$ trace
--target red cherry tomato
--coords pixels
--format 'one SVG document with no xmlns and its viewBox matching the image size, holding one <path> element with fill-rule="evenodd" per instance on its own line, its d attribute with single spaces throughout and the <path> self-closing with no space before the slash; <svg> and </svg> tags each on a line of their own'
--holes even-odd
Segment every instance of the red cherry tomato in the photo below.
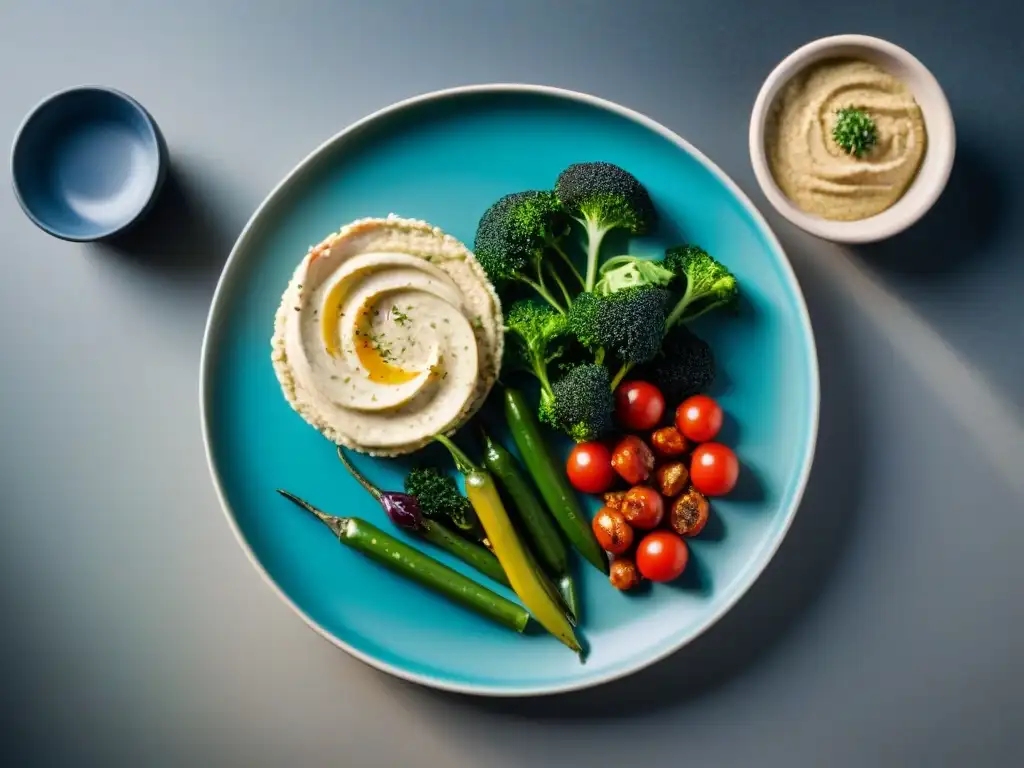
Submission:
<svg viewBox="0 0 1024 768">
<path fill-rule="evenodd" d="M 572 450 L 567 461 L 566 468 L 567 476 L 574 488 L 582 492 L 595 494 L 607 491 L 615 480 L 615 474 L 611 464 L 611 453 L 606 445 L 599 442 L 586 442 L 577 444 Z"/>
<path fill-rule="evenodd" d="M 660 530 L 651 533 L 644 537 L 638 546 L 636 554 L 636 563 L 642 577 L 655 582 L 665 582 L 673 580 L 683 573 L 688 562 L 688 549 L 682 538 L 670 531 Z"/>
<path fill-rule="evenodd" d="M 708 496 L 720 496 L 728 493 L 735 487 L 739 472 L 739 462 L 734 452 L 729 448 L 719 443 L 706 443 L 697 447 L 693 452 L 690 470 L 690 481 L 697 490 Z"/>
<path fill-rule="evenodd" d="M 636 486 L 627 492 L 620 507 L 620 511 L 626 521 L 633 527 L 645 530 L 655 529 L 663 519 L 665 506 L 663 497 L 654 489 L 646 486 Z"/>
<path fill-rule="evenodd" d="M 620 384 L 615 393 L 616 416 L 619 424 L 625 429 L 635 431 L 649 430 L 657 425 L 661 420 L 665 410 L 665 400 L 660 390 L 652 384 L 642 381 L 628 381 Z"/>
<path fill-rule="evenodd" d="M 635 563 L 631 559 L 618 557 L 611 563 L 609 581 L 617 589 L 623 591 L 627 591 L 639 585 L 641 578 Z"/>
<path fill-rule="evenodd" d="M 696 395 L 685 400 L 678 408 L 676 412 L 676 426 L 683 434 L 687 438 L 694 442 L 707 442 L 715 438 L 722 426 L 723 420 L 723 411 L 716 401 L 705 395 Z"/>
<path fill-rule="evenodd" d="M 633 543 L 634 537 L 634 532 L 622 514 L 615 510 L 605 507 L 600 510 L 592 522 L 592 528 L 600 546 L 605 550 L 614 554 L 621 554 L 627 551 Z"/>
<path fill-rule="evenodd" d="M 628 435 L 618 442 L 612 454 L 611 460 L 612 468 L 625 480 L 633 486 L 647 480 L 654 468 L 655 458 L 650 448 L 638 436 Z"/>
</svg>

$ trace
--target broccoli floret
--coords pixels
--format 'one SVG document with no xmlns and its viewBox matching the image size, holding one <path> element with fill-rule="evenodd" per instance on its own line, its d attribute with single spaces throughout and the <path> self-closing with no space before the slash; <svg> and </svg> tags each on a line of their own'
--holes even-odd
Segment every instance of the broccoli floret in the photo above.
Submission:
<svg viewBox="0 0 1024 768">
<path fill-rule="evenodd" d="M 552 392 L 548 371 L 549 364 L 563 353 L 565 340 L 568 329 L 566 317 L 558 313 L 548 306 L 532 300 L 520 300 L 510 307 L 505 320 L 511 343 L 507 347 L 521 368 L 533 374 L 540 381 L 542 389 L 548 396 Z"/>
<path fill-rule="evenodd" d="M 472 506 L 466 497 L 462 495 L 454 479 L 432 467 L 416 467 L 411 470 L 404 480 L 405 492 L 416 497 L 423 515 L 438 522 L 449 523 L 462 532 L 474 538 L 482 538 L 483 533 L 481 524 Z"/>
<path fill-rule="evenodd" d="M 558 243 L 568 230 L 569 218 L 553 193 L 546 191 L 525 191 L 504 196 L 484 212 L 478 225 L 474 246 L 475 255 L 490 280 L 497 285 L 511 281 L 519 281 L 531 286 L 541 296 L 560 312 L 564 309 L 545 284 L 545 270 L 561 284 L 554 267 L 545 260 L 546 249 L 551 248 L 559 252 L 568 260 Z"/>
<path fill-rule="evenodd" d="M 596 283 L 598 259 L 601 243 L 607 232 L 620 227 L 633 234 L 645 234 L 654 224 L 656 217 L 654 206 L 646 189 L 633 175 L 618 166 L 605 162 L 588 162 L 571 165 L 560 174 L 555 185 L 555 194 L 568 213 L 585 227 L 587 238 L 587 264 L 584 290 L 592 292 Z"/>
<path fill-rule="evenodd" d="M 599 279 L 594 288 L 594 293 L 601 295 L 609 295 L 625 288 L 634 287 L 643 285 L 666 286 L 670 285 L 676 277 L 674 273 L 654 260 L 629 255 L 621 255 L 609 259 L 601 266 Z"/>
<path fill-rule="evenodd" d="M 632 363 L 646 362 L 654 357 L 660 347 L 670 295 L 668 290 L 651 285 L 624 288 L 609 295 L 583 293 L 578 296 L 570 310 L 568 317 L 568 328 L 582 344 L 594 351 L 603 350 L 616 356 L 620 361 Z"/>
<path fill-rule="evenodd" d="M 666 319 L 666 330 L 681 322 L 687 322 L 715 308 L 732 304 L 738 299 L 738 283 L 730 271 L 701 248 L 691 245 L 684 245 L 668 249 L 662 264 L 685 282 L 685 291 Z"/>
<path fill-rule="evenodd" d="M 492 280 L 501 281 L 516 279 L 535 262 L 540 260 L 544 247 L 565 234 L 568 218 L 554 194 L 550 192 L 532 190 L 510 194 L 501 198 L 485 211 L 478 225 L 474 247 L 476 256 Z"/>
<path fill-rule="evenodd" d="M 578 442 L 593 440 L 608 432 L 613 425 L 614 400 L 610 384 L 609 372 L 604 366 L 596 364 L 584 364 L 572 369 L 553 385 L 551 401 L 542 401 L 540 413 L 541 419 L 564 432 Z"/>
<path fill-rule="evenodd" d="M 661 351 L 653 360 L 636 371 L 636 377 L 657 385 L 669 402 L 679 402 L 692 395 L 707 391 L 715 376 L 715 360 L 710 346 L 683 325 L 677 325 L 666 334 Z"/>
<path fill-rule="evenodd" d="M 661 335 L 665 336 L 681 323 L 690 321 L 715 308 L 732 304 L 738 299 L 738 283 L 728 269 L 698 246 L 684 245 L 669 249 L 661 263 L 662 268 L 670 273 L 685 286 L 678 300 L 665 317 Z M 625 359 L 611 383 L 614 389 L 630 371 L 636 362 L 646 362 L 654 357 L 654 353 L 644 360 Z"/>
<path fill-rule="evenodd" d="M 579 441 L 591 439 L 611 427 L 613 404 L 608 370 L 601 365 L 587 364 L 555 368 L 569 346 L 567 319 L 547 306 L 534 301 L 524 300 L 515 303 L 509 310 L 505 322 L 522 366 L 535 375 L 540 382 L 541 392 L 538 414 L 541 420 L 562 431 Z M 552 380 L 558 373 L 562 375 L 552 384 Z"/>
<path fill-rule="evenodd" d="M 548 373 L 552 381 L 562 377 L 572 369 L 580 365 L 594 362 L 594 352 L 584 346 L 570 334 L 566 334 L 560 346 L 563 352 L 549 364 Z"/>
</svg>

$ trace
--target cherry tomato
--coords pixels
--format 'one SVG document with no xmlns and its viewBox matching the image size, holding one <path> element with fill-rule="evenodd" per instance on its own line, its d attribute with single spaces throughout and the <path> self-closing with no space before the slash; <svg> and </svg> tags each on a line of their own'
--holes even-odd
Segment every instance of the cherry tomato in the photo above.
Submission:
<svg viewBox="0 0 1024 768">
<path fill-rule="evenodd" d="M 695 395 L 685 400 L 678 408 L 676 412 L 676 425 L 686 438 L 699 443 L 713 440 L 721 428 L 723 421 L 723 411 L 716 401 L 705 395 Z"/>
<path fill-rule="evenodd" d="M 652 451 L 640 438 L 630 435 L 622 439 L 616 446 L 613 452 L 611 462 L 613 469 L 624 479 L 629 483 L 634 485 L 646 481 L 654 468 L 654 457 Z"/>
<path fill-rule="evenodd" d="M 642 381 L 625 381 L 618 386 L 615 393 L 616 416 L 619 424 L 625 429 L 639 431 L 651 429 L 660 422 L 665 410 L 665 399 L 659 389 L 652 384 Z"/>
<path fill-rule="evenodd" d="M 617 558 L 611 563 L 609 580 L 617 590 L 626 591 L 638 586 L 641 580 L 636 564 L 631 560 L 624 558 Z"/>
<path fill-rule="evenodd" d="M 626 494 L 626 491 L 612 491 L 603 494 L 603 498 L 605 506 L 614 510 L 619 511 Z"/>
<path fill-rule="evenodd" d="M 627 522 L 634 527 L 646 530 L 650 530 L 658 526 L 664 515 L 664 500 L 660 494 L 652 488 L 645 486 L 636 486 L 628 491 L 619 510 Z"/>
<path fill-rule="evenodd" d="M 706 443 L 699 446 L 694 450 L 690 469 L 691 484 L 699 491 L 708 496 L 720 496 L 728 493 L 735 487 L 739 472 L 739 463 L 735 454 L 730 448 L 719 443 Z"/>
<path fill-rule="evenodd" d="M 680 461 L 664 463 L 656 469 L 655 476 L 657 488 L 663 496 L 671 498 L 677 496 L 684 490 L 689 479 L 689 473 L 684 463 Z"/>
<path fill-rule="evenodd" d="M 696 536 L 704 529 L 709 517 L 709 504 L 706 498 L 698 491 L 692 488 L 676 500 L 671 507 L 669 519 L 670 527 L 678 534 L 684 536 Z"/>
<path fill-rule="evenodd" d="M 673 580 L 683 573 L 688 562 L 688 549 L 682 538 L 670 531 L 660 530 L 648 534 L 639 544 L 636 555 L 636 562 L 641 575 L 645 578 L 657 582 L 664 582 Z"/>
<path fill-rule="evenodd" d="M 658 429 L 651 434 L 651 444 L 656 454 L 667 458 L 677 456 L 685 453 L 688 448 L 687 442 L 678 428 L 674 426 L 669 426 Z"/>
<path fill-rule="evenodd" d="M 577 444 L 572 450 L 566 463 L 566 472 L 571 484 L 578 490 L 582 492 L 595 494 L 604 492 L 611 486 L 615 479 L 615 474 L 612 468 L 610 450 L 601 442 L 586 442 Z"/>
<path fill-rule="evenodd" d="M 632 545 L 634 538 L 634 531 L 620 512 L 605 507 L 600 510 L 592 522 L 592 529 L 602 549 L 615 554 L 622 554 Z"/>
</svg>

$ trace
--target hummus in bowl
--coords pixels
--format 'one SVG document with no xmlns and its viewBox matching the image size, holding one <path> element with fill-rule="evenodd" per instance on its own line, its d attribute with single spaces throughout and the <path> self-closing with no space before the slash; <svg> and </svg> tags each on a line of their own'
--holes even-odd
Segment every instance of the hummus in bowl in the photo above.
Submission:
<svg viewBox="0 0 1024 768">
<path fill-rule="evenodd" d="M 435 434 L 453 432 L 480 407 L 497 378 L 502 357 L 503 323 L 499 299 L 472 253 L 459 240 L 424 222 L 392 217 L 354 221 L 309 250 L 294 273 L 276 314 L 272 346 L 272 363 L 286 399 L 303 418 L 333 442 L 371 455 L 390 456 L 413 452 L 428 443 Z"/>
<path fill-rule="evenodd" d="M 781 190 L 803 211 L 833 220 L 859 220 L 885 211 L 901 197 L 915 177 L 926 150 L 926 131 L 922 112 L 907 85 L 878 66 L 864 60 L 822 60 L 793 78 L 778 96 L 766 128 L 765 141 L 772 173 Z M 839 111 L 851 106 L 864 111 L 875 124 L 877 137 L 869 151 L 862 156 L 850 155 L 833 139 L 833 131 Z"/>
<path fill-rule="evenodd" d="M 938 81 L 919 59 L 894 43 L 864 35 L 839 35 L 814 40 L 786 56 L 767 77 L 755 101 L 749 125 L 749 151 L 755 177 L 770 205 L 789 222 L 812 234 L 835 242 L 864 243 L 886 239 L 910 227 L 930 210 L 947 184 L 955 156 L 955 128 L 949 104 Z"/>
</svg>

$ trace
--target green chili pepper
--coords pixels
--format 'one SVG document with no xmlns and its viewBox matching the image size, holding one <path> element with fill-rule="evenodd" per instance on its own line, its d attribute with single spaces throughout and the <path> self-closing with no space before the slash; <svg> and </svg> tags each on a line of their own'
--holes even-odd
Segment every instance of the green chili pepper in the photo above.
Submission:
<svg viewBox="0 0 1024 768">
<path fill-rule="evenodd" d="M 442 524 L 429 519 L 423 519 L 419 532 L 422 538 L 466 563 L 484 575 L 505 586 L 512 587 L 498 560 L 491 552 L 481 545 L 469 541 L 456 534 Z"/>
<path fill-rule="evenodd" d="M 464 475 L 467 496 L 475 509 L 496 555 L 517 594 L 536 620 L 570 649 L 582 654 L 582 648 L 557 594 L 529 552 L 522 544 L 504 507 L 496 486 L 490 474 L 476 467 L 454 443 L 442 434 L 433 438 L 444 445 L 452 455 L 458 470 Z"/>
<path fill-rule="evenodd" d="M 575 620 L 579 622 L 579 602 L 571 574 L 567 549 L 553 520 L 536 495 L 529 481 L 510 452 L 483 432 L 484 465 L 498 479 L 516 508 L 533 550 L 541 564 L 555 580 L 560 595 Z"/>
<path fill-rule="evenodd" d="M 523 632 L 530 618 L 527 610 L 486 588 L 399 540 L 368 522 L 359 518 L 331 516 L 289 492 L 279 489 L 279 493 L 315 516 L 335 533 L 341 543 L 363 554 L 394 572 L 423 586 L 493 621 L 519 632 Z"/>
<path fill-rule="evenodd" d="M 467 540 L 457 535 L 441 523 L 424 517 L 421 512 L 417 497 L 399 492 L 383 491 L 373 484 L 351 463 L 342 447 L 338 445 L 337 454 L 343 466 L 365 490 L 379 502 L 390 520 L 398 527 L 415 533 L 439 548 L 458 558 L 485 575 L 506 586 L 511 586 L 495 556 L 483 546 Z"/>
<path fill-rule="evenodd" d="M 506 388 L 504 394 L 505 415 L 512 436 L 527 468 L 551 513 L 570 542 L 585 559 L 604 573 L 608 574 L 608 561 L 600 547 L 561 466 L 554 462 L 542 437 L 539 425 L 533 412 L 522 393 L 514 389 Z"/>
</svg>

